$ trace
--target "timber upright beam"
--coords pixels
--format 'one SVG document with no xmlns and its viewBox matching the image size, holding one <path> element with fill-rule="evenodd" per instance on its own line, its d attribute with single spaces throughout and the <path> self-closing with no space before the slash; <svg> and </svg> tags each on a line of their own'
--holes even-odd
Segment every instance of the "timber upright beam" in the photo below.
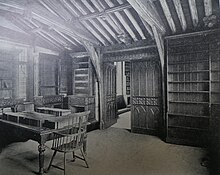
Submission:
<svg viewBox="0 0 220 175">
<path fill-rule="evenodd" d="M 28 47 L 28 55 L 27 62 L 28 60 L 27 69 L 27 101 L 33 101 L 34 95 L 34 58 L 36 53 L 35 52 L 35 45 L 34 41 L 35 43 L 34 39 L 30 47 Z"/>
</svg>

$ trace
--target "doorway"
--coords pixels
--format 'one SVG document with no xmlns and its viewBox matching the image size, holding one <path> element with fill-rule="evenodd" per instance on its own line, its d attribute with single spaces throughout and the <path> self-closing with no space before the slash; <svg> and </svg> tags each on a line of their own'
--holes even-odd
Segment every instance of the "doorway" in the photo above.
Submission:
<svg viewBox="0 0 220 175">
<path fill-rule="evenodd" d="M 114 118 L 114 120 L 109 126 L 126 129 L 130 129 L 131 132 L 144 134 L 155 135 L 159 136 L 162 129 L 162 115 L 161 111 L 162 107 L 161 90 L 161 75 L 159 61 L 137 60 L 139 61 L 130 61 L 126 69 L 125 62 L 120 62 L 123 64 L 122 69 L 118 69 L 117 64 L 119 63 L 112 63 L 111 65 L 115 67 L 116 75 L 114 82 L 117 84 L 112 84 L 112 82 L 107 80 L 109 79 L 104 74 L 105 87 L 107 92 L 110 86 L 115 88 L 115 105 L 116 107 L 115 116 L 110 116 Z M 122 82 L 118 81 L 118 77 L 122 77 Z M 127 72 L 129 67 L 129 73 Z M 106 68 L 105 71 L 109 71 Z M 105 64 L 110 64 L 110 63 L 104 63 Z M 109 110 L 105 112 L 109 112 L 110 108 Z"/>
</svg>

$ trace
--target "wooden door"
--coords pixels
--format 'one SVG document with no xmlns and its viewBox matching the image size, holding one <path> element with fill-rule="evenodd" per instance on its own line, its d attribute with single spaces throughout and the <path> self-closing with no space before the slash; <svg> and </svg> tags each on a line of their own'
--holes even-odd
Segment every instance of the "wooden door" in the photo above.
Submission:
<svg viewBox="0 0 220 175">
<path fill-rule="evenodd" d="M 103 111 L 104 117 L 103 115 L 104 128 L 107 128 L 117 122 L 117 116 L 116 97 L 116 65 L 115 67 L 114 63 L 104 63 L 103 70 L 103 80 L 104 104 L 104 113 Z"/>
<path fill-rule="evenodd" d="M 150 61 L 133 61 L 131 64 L 131 131 L 136 133 L 140 133 L 154 135 L 158 135 L 161 127 L 162 118 L 161 111 L 162 107 L 161 98 L 161 89 L 160 70 L 159 63 L 155 61 L 154 62 Z"/>
</svg>

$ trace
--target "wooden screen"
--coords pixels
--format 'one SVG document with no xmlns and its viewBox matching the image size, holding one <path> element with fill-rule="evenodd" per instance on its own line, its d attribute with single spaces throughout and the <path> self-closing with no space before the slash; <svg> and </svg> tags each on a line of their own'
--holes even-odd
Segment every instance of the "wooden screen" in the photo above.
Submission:
<svg viewBox="0 0 220 175">
<path fill-rule="evenodd" d="M 131 100 L 132 98 L 131 105 L 131 128 L 132 132 L 150 134 L 154 135 L 158 135 L 160 126 L 161 118 L 161 89 L 160 70 L 159 65 L 157 61 L 135 61 L 131 63 Z"/>
<path fill-rule="evenodd" d="M 168 92 L 167 97 L 168 102 L 167 125 L 167 141 L 182 144 L 203 146 L 207 144 L 208 140 L 210 125 L 210 117 L 212 112 L 212 108 L 217 105 L 219 109 L 220 98 L 218 89 L 219 87 L 219 47 L 217 43 L 218 37 L 214 36 L 217 34 L 211 33 L 205 35 L 199 34 L 201 35 L 187 35 L 183 37 L 173 37 L 167 40 L 167 88 Z"/>
<path fill-rule="evenodd" d="M 117 119 L 117 113 L 116 94 L 116 66 L 113 64 L 115 63 L 104 63 L 103 70 L 103 78 L 104 76 L 103 82 L 104 100 L 104 106 L 103 113 L 104 127 L 107 128 L 116 123 Z"/>
<path fill-rule="evenodd" d="M 58 93 L 58 61 L 57 57 L 51 55 L 41 54 L 40 53 L 39 62 L 39 70 L 40 88 L 40 94 L 38 94 L 43 96 L 47 95 L 57 95 Z"/>
</svg>

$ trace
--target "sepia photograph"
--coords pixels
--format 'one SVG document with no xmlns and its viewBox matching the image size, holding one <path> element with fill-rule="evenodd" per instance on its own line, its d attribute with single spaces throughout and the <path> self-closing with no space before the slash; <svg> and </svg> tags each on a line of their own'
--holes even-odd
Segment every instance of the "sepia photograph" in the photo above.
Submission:
<svg viewBox="0 0 220 175">
<path fill-rule="evenodd" d="M 0 175 L 220 175 L 220 0 L 0 0 Z"/>
</svg>

